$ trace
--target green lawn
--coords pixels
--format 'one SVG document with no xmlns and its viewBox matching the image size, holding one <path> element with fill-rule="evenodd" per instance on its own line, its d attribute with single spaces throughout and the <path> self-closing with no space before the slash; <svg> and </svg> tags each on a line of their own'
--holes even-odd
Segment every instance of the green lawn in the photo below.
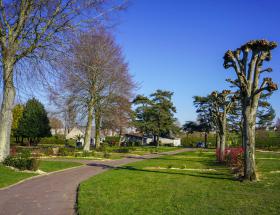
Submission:
<svg viewBox="0 0 280 215">
<path fill-rule="evenodd" d="M 257 160 L 261 181 L 256 183 L 244 182 L 237 181 L 228 169 L 223 166 L 216 164 L 213 152 L 188 152 L 170 156 L 166 156 L 150 160 L 135 163 L 95 176 L 81 184 L 78 199 L 78 206 L 79 214 L 83 215 L 102 214 L 216 214 L 279 214 L 280 208 L 280 172 L 272 172 L 275 171 L 280 171 L 280 154 L 272 153 L 257 153 Z"/>
<path fill-rule="evenodd" d="M 18 182 L 26 178 L 28 178 L 32 176 L 37 175 L 32 173 L 17 172 L 9 168 L 4 166 L 0 163 L 0 188 L 5 187 Z"/>
<path fill-rule="evenodd" d="M 177 150 L 182 148 L 178 147 L 173 147 L 161 146 L 157 147 L 153 146 L 145 146 L 129 147 L 125 147 L 109 146 L 111 147 L 106 147 L 106 153 L 110 156 L 106 157 L 104 155 L 105 151 L 94 151 L 87 156 L 83 156 L 83 151 L 81 150 L 77 152 L 75 152 L 76 156 L 72 155 L 64 156 L 55 156 L 57 157 L 51 156 L 44 156 L 45 159 L 51 158 L 52 159 L 57 159 L 55 158 L 62 159 L 60 158 L 67 159 L 88 160 L 94 160 L 111 159 L 111 160 L 124 158 L 124 157 L 136 155 L 142 155 L 154 153 L 158 153 L 172 151 Z"/>
<path fill-rule="evenodd" d="M 83 164 L 75 162 L 70 162 L 54 161 L 41 161 L 40 164 L 39 169 L 45 172 L 51 172 L 60 170 L 74 167 L 80 166 Z"/>
<path fill-rule="evenodd" d="M 30 173 L 18 171 L 16 171 L 4 166 L 0 163 L 0 188 L 2 188 L 11 185 L 20 181 L 27 178 L 37 175 L 36 173 Z M 39 169 L 45 172 L 51 172 L 69 168 L 78 166 L 83 164 L 74 162 L 70 162 L 52 161 L 41 161 L 39 167 Z"/>
</svg>

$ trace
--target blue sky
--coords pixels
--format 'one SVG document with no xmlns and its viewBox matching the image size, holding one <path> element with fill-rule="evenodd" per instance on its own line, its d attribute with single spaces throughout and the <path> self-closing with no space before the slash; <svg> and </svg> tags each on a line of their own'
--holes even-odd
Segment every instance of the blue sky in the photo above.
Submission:
<svg viewBox="0 0 280 215">
<path fill-rule="evenodd" d="M 216 89 L 221 90 L 229 87 L 224 79 L 234 75 L 234 71 L 223 69 L 223 55 L 229 49 L 234 49 L 251 39 L 267 39 L 276 41 L 280 44 L 280 0 L 237 0 L 233 1 L 217 0 L 133 0 L 131 6 L 121 15 L 121 22 L 116 31 L 117 40 L 122 46 L 132 74 L 141 87 L 136 93 L 148 95 L 157 89 L 166 89 L 174 92 L 174 102 L 177 108 L 177 116 L 181 123 L 187 120 L 196 120 L 196 114 L 192 103 L 194 95 L 205 95 Z M 280 46 L 272 52 L 272 61 L 268 63 L 274 70 L 270 75 L 280 86 Z M 280 89 L 272 96 L 270 101 L 280 117 Z"/>
</svg>

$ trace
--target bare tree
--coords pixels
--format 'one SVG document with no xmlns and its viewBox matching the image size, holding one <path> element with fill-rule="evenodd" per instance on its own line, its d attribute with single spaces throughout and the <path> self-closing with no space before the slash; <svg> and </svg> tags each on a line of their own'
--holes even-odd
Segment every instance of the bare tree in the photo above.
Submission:
<svg viewBox="0 0 280 215">
<path fill-rule="evenodd" d="M 1 76 L 3 88 L 2 102 L 0 114 L 0 162 L 9 154 L 12 117 L 12 110 L 16 94 L 16 90 L 14 80 L 18 77 L 24 76 L 25 74 L 21 66 L 25 65 L 30 65 L 30 63 L 54 58 L 53 54 L 57 51 L 61 51 L 63 44 L 65 43 L 66 33 L 70 32 L 77 27 L 81 28 L 90 24 L 92 20 L 95 20 L 104 15 L 110 8 L 103 6 L 109 1 L 89 0 L 59 0 L 55 1 L 51 0 L 16 0 L 6 1 L 0 0 L 0 43 L 1 65 Z M 16 73 L 16 68 L 19 68 L 18 73 Z M 111 8 L 117 8 L 116 6 Z"/>
<path fill-rule="evenodd" d="M 100 129 L 102 128 L 103 122 L 109 119 L 111 122 L 112 130 L 118 131 L 121 137 L 124 127 L 128 126 L 128 122 L 131 118 L 131 105 L 130 101 L 132 98 L 132 92 L 135 86 L 131 76 L 128 71 L 128 67 L 123 58 L 120 50 L 118 59 L 115 63 L 113 68 L 113 72 L 111 75 L 111 79 L 108 83 L 108 87 L 103 94 L 97 101 L 95 107 L 95 141 L 97 149 L 100 145 Z"/>
<path fill-rule="evenodd" d="M 121 138 L 125 131 L 125 129 L 130 127 L 131 126 L 132 114 L 131 103 L 128 97 L 129 93 L 125 95 L 121 96 L 116 96 L 110 104 L 103 108 L 103 115 L 101 125 L 102 123 L 102 129 L 108 129 L 118 133 L 120 137 L 120 139 L 119 146 L 121 142 Z"/>
<path fill-rule="evenodd" d="M 126 64 L 122 55 L 120 47 L 116 44 L 114 39 L 111 34 L 101 28 L 98 30 L 94 30 L 87 32 L 80 33 L 72 42 L 69 52 L 70 54 L 67 58 L 63 60 L 62 67 L 62 88 L 66 93 L 65 97 L 71 98 L 74 103 L 78 113 L 82 114 L 86 119 L 86 125 L 84 150 L 88 151 L 90 148 L 91 135 L 93 119 L 95 119 L 96 137 L 96 147 L 99 147 L 99 135 L 102 112 L 102 109 L 111 103 L 117 95 L 123 95 L 125 83 L 130 84 L 124 80 L 128 80 L 130 77 Z"/>
<path fill-rule="evenodd" d="M 228 50 L 224 56 L 224 67 L 227 69 L 232 67 L 235 71 L 237 78 L 236 80 L 227 79 L 227 81 L 239 88 L 241 100 L 243 123 L 243 128 L 242 132 L 243 140 L 243 146 L 245 150 L 245 160 L 244 179 L 253 181 L 257 180 L 255 157 L 255 140 L 256 118 L 259 100 L 264 91 L 272 92 L 278 89 L 277 85 L 271 79 L 266 77 L 261 82 L 260 75 L 266 72 L 271 72 L 272 68 L 262 68 L 264 62 L 271 60 L 271 52 L 277 45 L 276 43 L 265 40 L 254 40 L 250 41 L 234 51 Z"/>
<path fill-rule="evenodd" d="M 58 134 L 58 130 L 62 128 L 63 128 L 63 124 L 61 120 L 56 117 L 51 117 L 50 119 L 49 117 L 49 122 L 51 129 L 53 129 L 55 134 L 57 135 Z"/>
</svg>

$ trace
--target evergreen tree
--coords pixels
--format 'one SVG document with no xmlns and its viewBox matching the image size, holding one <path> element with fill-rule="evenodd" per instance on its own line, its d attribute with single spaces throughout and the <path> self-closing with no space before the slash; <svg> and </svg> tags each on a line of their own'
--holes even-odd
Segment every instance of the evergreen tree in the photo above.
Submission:
<svg viewBox="0 0 280 215">
<path fill-rule="evenodd" d="M 159 137 L 173 137 L 178 130 L 176 123 L 176 118 L 173 116 L 177 109 L 173 106 L 172 97 L 173 93 L 169 91 L 157 90 L 155 93 L 151 94 L 149 98 L 142 96 L 137 96 L 133 103 L 137 106 L 134 113 L 135 117 L 134 124 L 138 130 L 140 130 L 144 135 L 153 136 L 154 142 L 158 147 L 159 143 Z"/>
<path fill-rule="evenodd" d="M 43 105 L 39 101 L 34 98 L 28 100 L 25 106 L 23 113 L 22 119 L 20 120 L 19 127 L 19 131 L 22 135 L 23 137 L 28 138 L 29 144 L 37 144 L 42 137 L 46 137 L 51 135 L 50 130 L 49 119 L 48 119 L 46 110 L 45 110 Z"/>
</svg>

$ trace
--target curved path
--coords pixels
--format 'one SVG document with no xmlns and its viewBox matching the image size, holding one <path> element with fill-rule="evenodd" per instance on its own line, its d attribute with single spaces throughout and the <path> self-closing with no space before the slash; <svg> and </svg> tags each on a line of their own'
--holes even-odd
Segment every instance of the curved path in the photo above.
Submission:
<svg viewBox="0 0 280 215">
<path fill-rule="evenodd" d="M 87 165 L 76 168 L 63 171 L 31 179 L 24 182 L 0 191 L 0 215 L 70 215 L 75 214 L 75 207 L 77 188 L 80 183 L 90 177 L 101 173 L 111 168 L 130 163 L 146 159 L 158 157 L 162 155 L 169 155 L 192 150 L 193 149 L 182 149 L 174 151 L 147 155 L 136 157 L 127 157 L 119 160 L 99 161 L 88 160 L 78 161 L 87 164 Z"/>
</svg>

